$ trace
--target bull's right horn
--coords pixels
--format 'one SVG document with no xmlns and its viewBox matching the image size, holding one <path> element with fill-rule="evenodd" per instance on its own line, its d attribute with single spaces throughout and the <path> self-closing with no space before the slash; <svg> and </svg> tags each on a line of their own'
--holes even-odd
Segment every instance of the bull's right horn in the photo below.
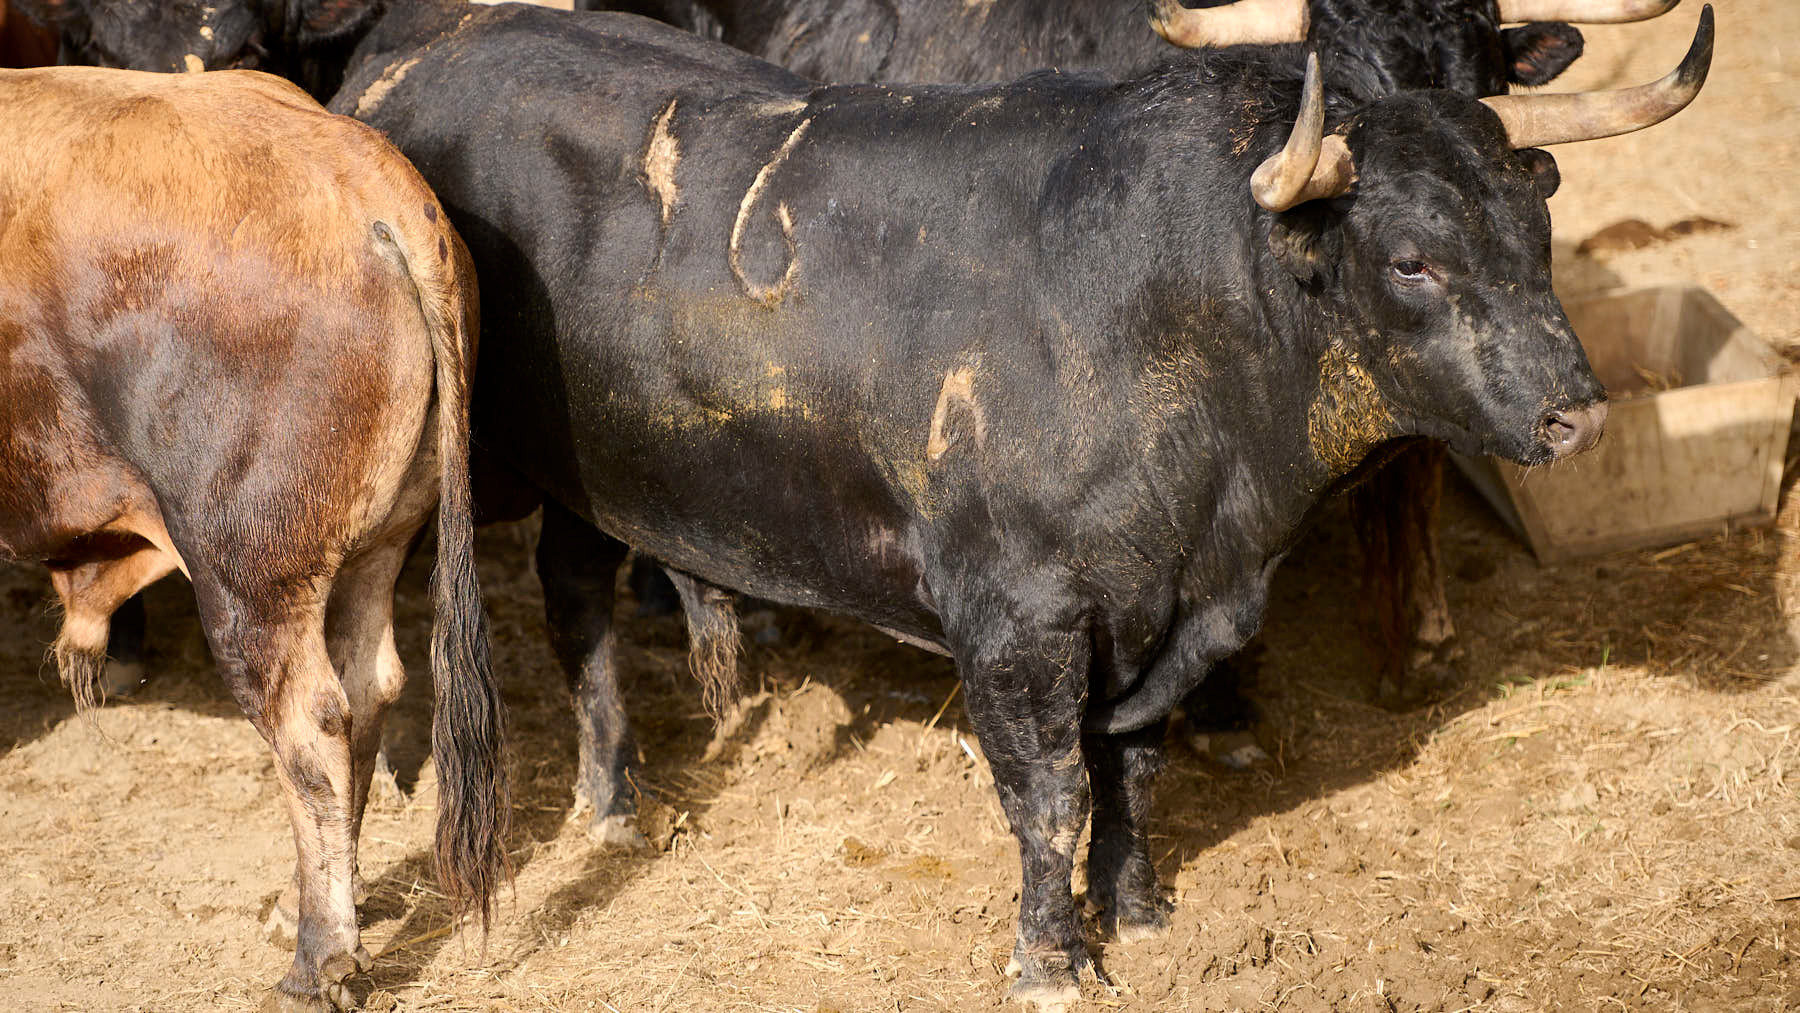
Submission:
<svg viewBox="0 0 1800 1013">
<path fill-rule="evenodd" d="M 1499 21 L 1510 23 L 1533 22 L 1622 23 L 1646 20 L 1666 13 L 1678 4 L 1680 0 L 1497 0 Z"/>
<path fill-rule="evenodd" d="M 1308 0 L 1242 0 L 1206 9 L 1185 8 L 1179 0 L 1149 0 L 1151 27 L 1166 41 L 1185 48 L 1218 47 L 1240 44 L 1261 45 L 1305 41 L 1309 24 Z"/>
<path fill-rule="evenodd" d="M 1703 9 L 1692 45 L 1678 68 L 1657 82 L 1636 87 L 1600 92 L 1493 96 L 1479 99 L 1500 117 L 1512 147 L 1518 149 L 1613 136 L 1649 127 L 1681 111 L 1696 97 L 1706 79 L 1713 51 L 1714 19 L 1710 3 Z"/>
<path fill-rule="evenodd" d="M 1324 135 L 1325 102 L 1317 55 L 1309 52 L 1302 90 L 1301 106 L 1294 126 L 1282 150 L 1264 160 L 1253 173 L 1251 180 L 1252 194 L 1258 204 L 1271 211 L 1284 211 L 1307 201 L 1340 195 L 1348 191 L 1354 180 L 1353 159 L 1344 138 L 1339 134 Z"/>
</svg>

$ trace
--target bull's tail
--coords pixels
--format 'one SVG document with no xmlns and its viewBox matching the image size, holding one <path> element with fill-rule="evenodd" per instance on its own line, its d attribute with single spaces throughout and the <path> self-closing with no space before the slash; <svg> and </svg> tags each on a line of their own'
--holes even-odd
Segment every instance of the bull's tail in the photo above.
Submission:
<svg viewBox="0 0 1800 1013">
<path fill-rule="evenodd" d="M 472 265 L 467 250 L 439 211 L 421 243 L 404 243 L 405 258 L 433 344 L 440 488 L 436 566 L 432 582 L 435 614 L 431 653 L 435 691 L 432 751 L 440 790 L 435 845 L 437 873 L 445 892 L 460 911 L 474 910 L 488 927 L 495 891 L 511 874 L 504 844 L 510 821 L 509 787 L 503 759 L 504 716 L 498 683 L 491 666 L 488 628 L 476 571 L 469 463 L 469 406 L 479 312 Z"/>
<path fill-rule="evenodd" d="M 731 593 L 676 570 L 668 569 L 667 573 L 681 598 L 687 621 L 690 640 L 689 660 L 692 673 L 701 684 L 704 706 L 716 722 L 722 722 L 736 697 L 741 636 L 734 598 Z"/>
</svg>

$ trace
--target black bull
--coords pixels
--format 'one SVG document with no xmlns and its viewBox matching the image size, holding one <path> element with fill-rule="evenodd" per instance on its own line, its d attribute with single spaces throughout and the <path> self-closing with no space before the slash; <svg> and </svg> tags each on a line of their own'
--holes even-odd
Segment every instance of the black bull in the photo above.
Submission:
<svg viewBox="0 0 1800 1013">
<path fill-rule="evenodd" d="M 1319 51 L 1334 88 L 1363 102 L 1412 88 L 1445 88 L 1476 97 L 1505 93 L 1510 85 L 1546 85 L 1581 54 L 1584 39 L 1570 23 L 1541 21 L 1505 28 L 1506 19 L 1564 17 L 1590 21 L 1636 20 L 1665 13 L 1676 0 L 1621 0 L 1522 7 L 1514 0 L 1251 0 L 1197 4 L 1209 11 L 1184 11 L 1172 0 L 1067 0 L 1050 6 L 1035 0 L 698 0 L 585 0 L 589 9 L 630 9 L 709 36 L 813 79 L 834 82 L 1002 82 L 1039 68 L 1094 69 L 1127 78 L 1169 57 L 1169 42 L 1190 46 L 1305 39 Z M 1364 596 L 1374 619 L 1378 665 L 1370 686 L 1384 703 L 1410 703 L 1445 684 L 1461 651 L 1449 612 L 1434 531 L 1444 460 L 1443 443 L 1413 440 L 1385 450 L 1389 462 L 1350 490 L 1353 525 L 1364 556 Z M 1190 722 L 1200 727 L 1237 725 L 1248 716 L 1237 682 L 1247 665 L 1222 662 L 1197 696 L 1183 702 Z"/>
<path fill-rule="evenodd" d="M 604 572 L 629 542 L 704 581 L 788 603 L 834 609 L 951 652 L 1024 866 L 1014 994 L 1046 1004 L 1068 1000 L 1087 958 L 1069 887 L 1076 840 L 1094 802 L 1089 894 L 1125 938 L 1166 925 L 1145 832 L 1163 720 L 1174 701 L 1257 629 L 1271 573 L 1313 508 L 1352 473 L 1368 449 L 1400 435 L 1432 435 L 1468 451 L 1539 463 L 1592 444 L 1605 398 L 1549 287 L 1547 189 L 1555 168 L 1478 102 L 1445 92 L 1407 93 L 1357 108 L 1334 103 L 1322 159 L 1318 135 L 1296 130 L 1298 156 L 1255 184 L 1270 213 L 1251 203 L 1252 171 L 1282 145 L 1303 88 L 1293 52 L 1236 49 L 1190 56 L 1129 84 L 1045 73 L 1002 87 L 821 87 L 738 53 L 632 18 L 494 7 L 427 27 L 396 17 L 375 29 L 334 107 L 382 128 L 432 181 L 471 245 L 485 288 L 486 351 L 475 409 L 480 441 L 547 501 L 546 537 L 587 543 L 556 558 L 567 569 Z M 1675 82 L 1691 98 L 1710 56 L 1710 15 Z M 559 627 L 563 649 L 601 657 L 604 622 Z"/>
</svg>

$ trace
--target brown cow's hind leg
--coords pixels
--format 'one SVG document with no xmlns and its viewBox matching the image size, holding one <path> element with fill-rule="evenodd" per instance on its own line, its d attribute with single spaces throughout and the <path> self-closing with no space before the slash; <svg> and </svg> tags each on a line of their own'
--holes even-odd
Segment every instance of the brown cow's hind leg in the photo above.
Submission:
<svg viewBox="0 0 1800 1013">
<path fill-rule="evenodd" d="M 379 754 L 386 711 L 400 695 L 405 681 L 404 671 L 394 642 L 393 603 L 396 582 L 407 555 L 407 544 L 403 539 L 398 545 L 381 545 L 346 565 L 335 580 L 325 623 L 327 645 L 349 707 L 352 774 L 352 847 L 357 846 Z M 294 947 L 298 937 L 301 872 L 299 868 L 272 907 L 264 925 L 265 936 L 276 945 Z M 352 889 L 354 902 L 359 905 L 367 898 L 364 879 L 352 853 Z"/>
<path fill-rule="evenodd" d="M 205 573 L 195 572 L 195 589 L 206 631 L 224 681 L 276 755 L 276 770 L 285 792 L 298 855 L 299 917 L 294 962 L 264 1008 L 313 1011 L 348 1008 L 354 1003 L 344 980 L 371 965 L 370 956 L 360 943 L 352 886 L 355 856 L 351 705 L 331 663 L 323 629 L 325 608 L 320 595 L 308 588 L 280 592 L 266 584 L 250 594 L 235 593 Z"/>
</svg>

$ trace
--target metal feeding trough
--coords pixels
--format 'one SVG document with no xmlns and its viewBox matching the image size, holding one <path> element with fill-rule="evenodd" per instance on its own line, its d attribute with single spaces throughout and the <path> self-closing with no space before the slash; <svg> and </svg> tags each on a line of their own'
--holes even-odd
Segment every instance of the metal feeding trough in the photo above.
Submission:
<svg viewBox="0 0 1800 1013">
<path fill-rule="evenodd" d="M 1564 306 L 1596 373 L 1610 393 L 1611 406 L 1604 437 L 1595 449 L 1556 465 L 1527 469 L 1492 458 L 1451 457 L 1478 489 L 1545 563 L 1619 550 L 1670 545 L 1744 526 L 1767 525 L 1774 521 L 1797 384 L 1783 360 L 1702 288 L 1674 285 L 1567 302 Z"/>
</svg>

